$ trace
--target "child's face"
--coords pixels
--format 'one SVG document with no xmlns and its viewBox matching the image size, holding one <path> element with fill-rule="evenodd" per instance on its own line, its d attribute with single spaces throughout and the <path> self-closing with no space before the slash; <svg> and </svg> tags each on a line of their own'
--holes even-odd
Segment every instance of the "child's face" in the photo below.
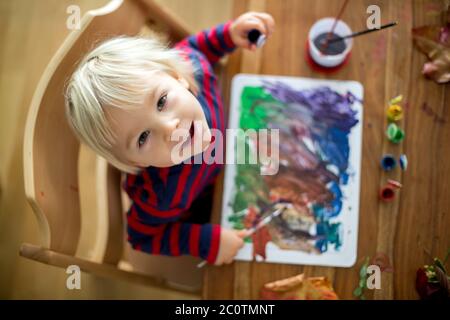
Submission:
<svg viewBox="0 0 450 320">
<path fill-rule="evenodd" d="M 210 143 L 211 133 L 202 108 L 198 100 L 189 90 L 189 86 L 185 78 L 175 78 L 164 72 L 159 72 L 150 77 L 148 93 L 142 106 L 138 109 L 128 110 L 110 107 L 107 111 L 107 117 L 117 138 L 112 150 L 118 159 L 130 165 L 144 168 L 149 166 L 166 167 L 175 165 L 205 150 Z M 183 129 L 187 136 L 191 132 L 191 143 L 186 143 L 181 146 L 180 140 L 176 139 L 172 135 L 176 129 Z M 194 144 L 200 146 L 202 150 L 194 149 Z M 181 152 L 172 152 L 175 150 L 181 150 Z M 184 157 L 178 157 L 181 153 Z M 194 130 L 194 120 L 196 125 Z"/>
</svg>

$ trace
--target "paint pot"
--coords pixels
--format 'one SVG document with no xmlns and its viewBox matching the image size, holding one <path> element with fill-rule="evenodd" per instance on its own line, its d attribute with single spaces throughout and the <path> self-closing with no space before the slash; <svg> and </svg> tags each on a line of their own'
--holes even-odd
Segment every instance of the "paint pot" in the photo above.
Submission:
<svg viewBox="0 0 450 320">
<path fill-rule="evenodd" d="M 263 46 L 265 42 L 266 38 L 266 36 L 262 34 L 261 33 L 260 31 L 256 29 L 252 29 L 248 34 L 248 39 L 251 43 L 255 44 L 257 48 L 259 48 Z"/>
<path fill-rule="evenodd" d="M 392 201 L 395 197 L 395 190 L 392 186 L 386 185 L 380 189 L 380 199 L 386 202 Z"/>
<path fill-rule="evenodd" d="M 321 40 L 326 39 L 327 35 L 331 30 L 335 21 L 335 18 L 324 18 L 317 21 L 311 28 L 308 35 L 308 44 L 309 54 L 313 60 L 315 62 L 321 66 L 329 68 L 331 67 L 335 67 L 343 63 L 351 50 L 353 42 L 352 38 L 337 41 L 330 43 L 326 46 L 321 46 Z M 341 20 L 338 20 L 333 33 L 330 38 L 341 37 L 352 34 L 352 32 L 348 25 Z"/>
<path fill-rule="evenodd" d="M 403 111 L 401 106 L 400 105 L 392 104 L 394 105 L 390 105 L 386 113 L 387 115 L 388 120 L 392 122 L 401 120 L 403 116 Z"/>
<path fill-rule="evenodd" d="M 396 166 L 396 159 L 393 155 L 389 154 L 387 154 L 383 156 L 381 160 L 381 165 L 382 167 L 385 171 L 389 171 L 395 168 Z"/>
<path fill-rule="evenodd" d="M 387 184 L 381 188 L 379 196 L 382 201 L 388 202 L 392 201 L 395 197 L 396 193 L 396 189 L 399 189 L 403 186 L 398 181 L 392 180 L 388 180 Z"/>
<path fill-rule="evenodd" d="M 394 143 L 400 143 L 404 138 L 404 131 L 394 123 L 390 123 L 387 129 L 386 134 L 389 140 L 390 141 Z"/>
</svg>

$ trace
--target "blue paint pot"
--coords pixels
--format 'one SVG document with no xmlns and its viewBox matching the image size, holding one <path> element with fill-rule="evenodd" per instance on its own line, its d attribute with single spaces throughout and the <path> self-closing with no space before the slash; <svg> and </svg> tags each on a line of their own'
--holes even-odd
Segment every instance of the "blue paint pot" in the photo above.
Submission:
<svg viewBox="0 0 450 320">
<path fill-rule="evenodd" d="M 382 167 L 385 171 L 389 171 L 395 168 L 396 166 L 396 159 L 393 155 L 390 154 L 384 155 L 381 160 L 381 165 Z"/>
</svg>

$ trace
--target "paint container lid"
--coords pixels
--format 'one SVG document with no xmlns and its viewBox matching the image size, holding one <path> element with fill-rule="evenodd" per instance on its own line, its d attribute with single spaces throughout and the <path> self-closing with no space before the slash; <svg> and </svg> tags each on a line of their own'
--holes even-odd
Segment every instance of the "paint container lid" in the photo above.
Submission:
<svg viewBox="0 0 450 320">
<path fill-rule="evenodd" d="M 265 44 L 266 38 L 266 36 L 265 35 L 261 35 L 258 39 L 256 45 L 259 49 L 261 47 Z"/>
<path fill-rule="evenodd" d="M 400 189 L 401 187 L 402 189 L 402 184 L 399 182 L 395 180 L 389 179 L 388 182 L 388 184 L 394 188 Z"/>
<path fill-rule="evenodd" d="M 399 104 L 402 100 L 403 99 L 403 95 L 399 95 L 395 97 L 390 100 L 389 103 L 391 105 L 395 104 Z"/>
<path fill-rule="evenodd" d="M 406 171 L 408 164 L 408 160 L 406 155 L 405 154 L 401 154 L 399 158 L 399 162 L 400 166 L 403 171 Z"/>
</svg>

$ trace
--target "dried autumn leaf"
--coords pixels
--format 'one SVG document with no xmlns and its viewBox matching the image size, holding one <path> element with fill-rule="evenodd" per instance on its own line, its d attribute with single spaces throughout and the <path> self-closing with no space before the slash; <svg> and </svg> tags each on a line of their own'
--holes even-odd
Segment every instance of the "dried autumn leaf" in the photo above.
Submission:
<svg viewBox="0 0 450 320">
<path fill-rule="evenodd" d="M 430 62 L 425 63 L 422 73 L 438 83 L 445 83 L 450 81 L 450 49 L 448 45 L 448 38 L 444 38 L 446 46 L 434 40 L 435 36 L 429 35 L 431 31 L 418 30 L 421 32 L 416 32 L 416 29 L 413 29 L 413 36 L 415 45 L 427 56 Z M 418 29 L 429 28 L 427 27 L 422 27 Z M 420 34 L 426 35 L 424 37 Z M 432 26 L 431 29 L 435 29 Z"/>
<path fill-rule="evenodd" d="M 445 83 L 450 81 L 450 12 L 447 7 L 447 26 L 424 26 L 412 29 L 414 43 L 419 50 L 425 54 L 430 61 L 425 64 L 422 73 L 426 76 L 432 79 L 438 83 Z"/>
<path fill-rule="evenodd" d="M 450 81 L 450 48 L 445 48 L 447 49 L 443 49 L 436 54 L 436 58 L 431 62 L 424 65 L 423 73 L 427 76 L 439 83 L 445 83 Z"/>
<path fill-rule="evenodd" d="M 305 277 L 303 273 L 296 276 L 280 280 L 265 284 L 261 290 L 260 295 L 261 299 L 280 300 L 337 300 L 338 297 L 333 288 L 330 281 L 325 277 Z"/>
</svg>

